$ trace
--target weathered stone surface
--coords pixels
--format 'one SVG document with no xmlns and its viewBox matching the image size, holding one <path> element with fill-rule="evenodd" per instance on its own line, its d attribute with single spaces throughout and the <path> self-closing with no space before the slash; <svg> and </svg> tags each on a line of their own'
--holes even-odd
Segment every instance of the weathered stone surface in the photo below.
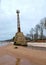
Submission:
<svg viewBox="0 0 46 65">
<path fill-rule="evenodd" d="M 22 32 L 18 32 L 17 34 L 16 32 L 15 39 L 14 40 L 15 44 L 23 45 L 27 45 L 25 37 Z"/>
</svg>

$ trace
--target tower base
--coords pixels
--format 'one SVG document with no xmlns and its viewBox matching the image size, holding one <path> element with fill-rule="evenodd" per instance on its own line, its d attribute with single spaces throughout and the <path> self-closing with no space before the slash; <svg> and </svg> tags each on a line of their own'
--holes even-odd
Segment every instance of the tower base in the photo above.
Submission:
<svg viewBox="0 0 46 65">
<path fill-rule="evenodd" d="M 17 32 L 15 36 L 14 42 L 14 46 L 15 45 L 27 46 L 27 43 L 25 38 L 22 32 Z"/>
</svg>

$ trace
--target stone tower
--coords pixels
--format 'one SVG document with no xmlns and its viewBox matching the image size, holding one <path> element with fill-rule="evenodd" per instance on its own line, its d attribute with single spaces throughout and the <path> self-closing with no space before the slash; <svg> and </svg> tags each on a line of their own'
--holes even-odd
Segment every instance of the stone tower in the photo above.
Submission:
<svg viewBox="0 0 46 65">
<path fill-rule="evenodd" d="M 19 10 L 16 11 L 17 15 L 17 28 L 18 32 L 21 32 L 20 25 L 19 14 L 20 13 Z"/>
<path fill-rule="evenodd" d="M 20 14 L 19 10 L 16 11 L 17 15 L 17 32 L 15 36 L 14 43 L 14 45 L 18 45 L 27 46 L 26 40 L 24 34 L 21 32 L 20 23 L 19 12 Z"/>
</svg>

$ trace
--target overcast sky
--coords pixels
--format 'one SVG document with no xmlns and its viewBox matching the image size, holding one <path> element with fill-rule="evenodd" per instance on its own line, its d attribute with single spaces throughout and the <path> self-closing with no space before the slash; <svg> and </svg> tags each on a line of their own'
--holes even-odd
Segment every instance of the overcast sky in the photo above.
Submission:
<svg viewBox="0 0 46 65">
<path fill-rule="evenodd" d="M 17 9 L 20 10 L 20 19 L 21 27 L 21 31 L 25 34 L 29 33 L 30 29 L 40 22 L 41 19 L 45 17 L 46 17 L 46 0 L 0 0 L 0 40 L 2 40 L 9 39 L 13 37 L 17 31 L 17 25 L 16 12 Z"/>
</svg>

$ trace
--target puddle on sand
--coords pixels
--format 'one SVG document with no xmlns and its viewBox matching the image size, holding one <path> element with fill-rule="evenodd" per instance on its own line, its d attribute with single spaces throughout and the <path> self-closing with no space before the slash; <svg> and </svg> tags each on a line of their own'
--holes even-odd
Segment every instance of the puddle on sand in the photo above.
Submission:
<svg viewBox="0 0 46 65">
<path fill-rule="evenodd" d="M 15 58 L 9 55 L 5 55 L 1 57 L 0 58 L 0 65 L 31 65 L 31 63 L 27 60 L 25 59 Z"/>
</svg>

